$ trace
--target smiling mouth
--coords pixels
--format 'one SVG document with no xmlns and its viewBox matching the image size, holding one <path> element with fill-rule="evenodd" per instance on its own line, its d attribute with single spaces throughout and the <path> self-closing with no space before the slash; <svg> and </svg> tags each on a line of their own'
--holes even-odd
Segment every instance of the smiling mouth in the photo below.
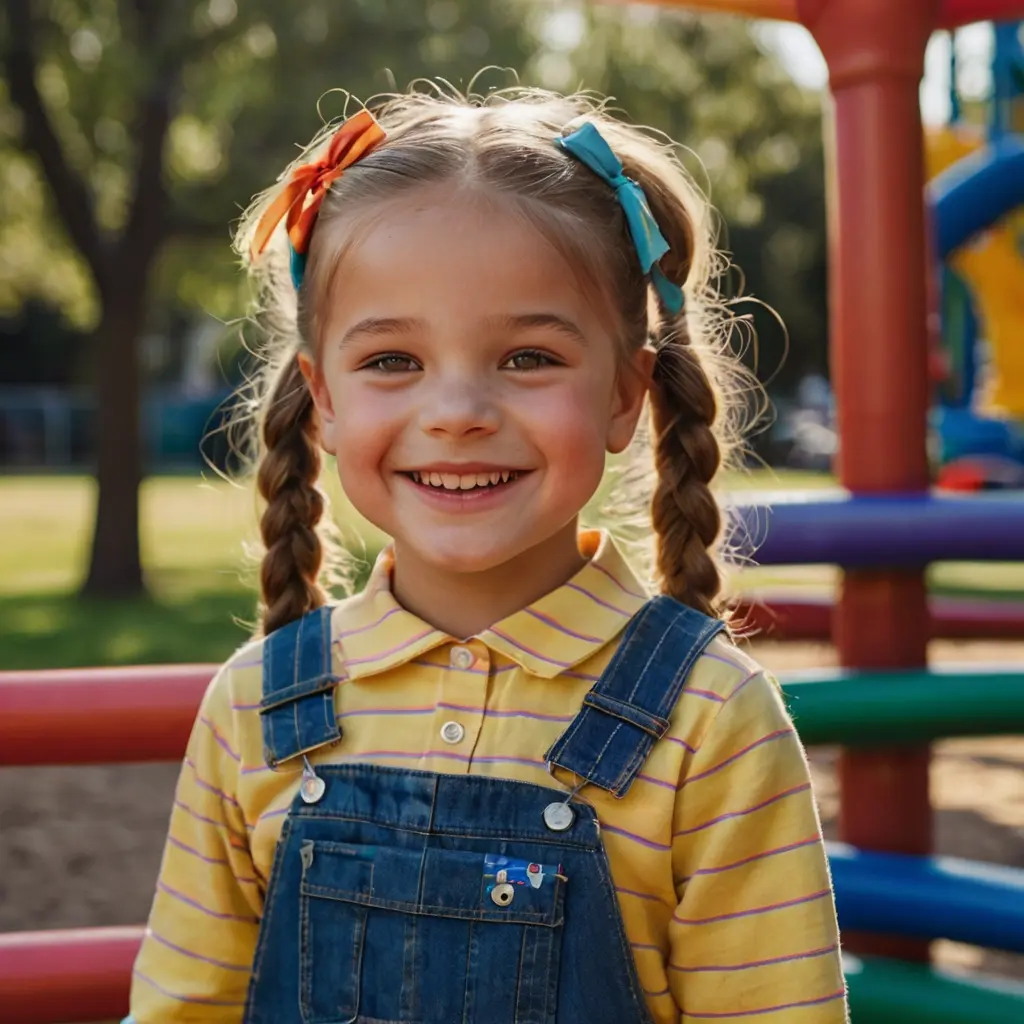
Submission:
<svg viewBox="0 0 1024 1024">
<path fill-rule="evenodd" d="M 528 471 L 514 470 L 494 470 L 496 471 L 462 474 L 431 471 L 409 471 L 401 473 L 418 485 L 440 491 L 459 492 L 491 490 L 516 481 Z"/>
</svg>

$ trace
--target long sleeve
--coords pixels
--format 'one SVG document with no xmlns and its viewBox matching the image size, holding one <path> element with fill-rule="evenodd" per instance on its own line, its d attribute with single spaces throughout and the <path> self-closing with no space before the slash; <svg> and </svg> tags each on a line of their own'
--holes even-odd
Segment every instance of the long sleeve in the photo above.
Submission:
<svg viewBox="0 0 1024 1024">
<path fill-rule="evenodd" d="M 235 795 L 241 762 L 231 735 L 232 715 L 225 668 L 210 684 L 193 728 L 176 789 L 167 839 L 146 935 L 135 965 L 131 994 L 131 1020 L 138 1024 L 215 1021 L 221 1024 L 241 1020 L 262 907 L 262 888 L 250 856 L 246 824 Z"/>
<path fill-rule="evenodd" d="M 750 1024 L 841 1024 L 848 1018 L 832 888 L 805 756 L 774 680 L 764 672 L 754 672 L 723 699 L 678 790 L 673 833 L 673 866 L 679 903 L 670 924 L 670 984 L 684 1024 L 706 1020 L 735 1020 Z"/>
</svg>

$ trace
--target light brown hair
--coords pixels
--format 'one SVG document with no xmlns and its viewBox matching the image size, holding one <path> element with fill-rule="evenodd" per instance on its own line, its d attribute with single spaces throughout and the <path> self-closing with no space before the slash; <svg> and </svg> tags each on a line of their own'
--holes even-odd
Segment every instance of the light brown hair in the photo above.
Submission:
<svg viewBox="0 0 1024 1024">
<path fill-rule="evenodd" d="M 655 574 L 661 591 L 705 613 L 717 614 L 721 579 L 717 551 L 723 536 L 723 516 L 709 485 L 736 445 L 739 407 L 735 360 L 725 353 L 726 320 L 715 288 L 722 266 L 715 249 L 715 221 L 709 205 L 664 141 L 613 118 L 600 102 L 585 94 L 564 97 L 538 90 L 516 89 L 490 93 L 486 98 L 433 91 L 389 97 L 371 108 L 388 135 L 385 141 L 332 184 L 318 215 L 301 288 L 296 292 L 289 276 L 284 231 L 249 269 L 257 281 L 266 340 L 266 366 L 257 402 L 260 443 L 256 483 L 266 506 L 260 525 L 266 552 L 261 566 L 262 626 L 267 633 L 328 601 L 321 571 L 337 564 L 340 551 L 323 536 L 325 502 L 318 485 L 322 462 L 315 409 L 295 358 L 301 350 L 316 356 L 337 267 L 355 225 L 395 197 L 424 184 L 450 182 L 507 205 L 541 232 L 610 304 L 624 356 L 648 344 L 657 352 L 650 402 L 654 477 L 648 524 L 653 524 Z M 670 250 L 659 263 L 666 278 L 685 289 L 686 306 L 677 316 L 659 305 L 643 273 L 613 190 L 553 141 L 586 121 L 593 121 L 624 166 L 624 173 L 641 186 Z M 246 258 L 254 225 L 277 191 L 273 187 L 255 201 L 241 221 L 235 247 Z M 335 126 L 327 126 L 295 162 L 316 156 Z"/>
</svg>

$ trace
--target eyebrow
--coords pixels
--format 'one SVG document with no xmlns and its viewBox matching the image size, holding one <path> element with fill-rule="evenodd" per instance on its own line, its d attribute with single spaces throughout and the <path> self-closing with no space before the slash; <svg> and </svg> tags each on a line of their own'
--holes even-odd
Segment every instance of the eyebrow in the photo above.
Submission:
<svg viewBox="0 0 1024 1024">
<path fill-rule="evenodd" d="M 488 328 L 512 332 L 536 329 L 554 330 L 585 346 L 588 342 L 583 332 L 573 321 L 554 313 L 537 312 L 522 314 L 502 314 L 487 318 L 485 322 Z M 426 321 L 416 318 L 367 317 L 350 327 L 341 338 L 340 344 L 344 345 L 357 335 L 383 337 L 415 333 L 426 328 Z"/>
<path fill-rule="evenodd" d="M 381 337 L 412 333 L 419 329 L 423 329 L 426 325 L 425 321 L 413 318 L 368 317 L 356 323 L 345 332 L 340 341 L 339 345 L 344 345 L 356 335 L 364 335 Z"/>
<path fill-rule="evenodd" d="M 488 318 L 487 322 L 488 326 L 509 331 L 539 329 L 555 330 L 585 346 L 588 340 L 583 332 L 573 321 L 554 313 L 537 312 L 517 315 L 502 315 Z"/>
</svg>

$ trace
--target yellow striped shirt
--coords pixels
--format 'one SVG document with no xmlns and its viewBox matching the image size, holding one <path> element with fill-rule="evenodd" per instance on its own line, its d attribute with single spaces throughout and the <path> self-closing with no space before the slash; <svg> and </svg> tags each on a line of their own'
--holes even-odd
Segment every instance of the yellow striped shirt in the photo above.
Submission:
<svg viewBox="0 0 1024 1024">
<path fill-rule="evenodd" d="M 581 792 L 598 814 L 624 921 L 653 1019 L 660 1024 L 736 1019 L 749 1024 L 837 1024 L 847 1018 L 832 891 L 806 761 L 774 680 L 726 639 L 719 637 L 695 664 L 665 737 L 657 743 L 636 782 L 622 800 L 592 785 Z M 596 532 L 581 534 L 581 547 L 591 560 L 571 581 L 469 640 L 458 641 L 399 607 L 389 589 L 389 561 L 381 558 L 364 592 L 337 605 L 331 616 L 336 671 L 347 677 L 334 693 L 343 740 L 310 756 L 313 763 L 365 762 L 441 772 L 495 776 L 568 789 L 572 780 L 548 773 L 543 755 L 577 713 L 584 696 L 615 652 L 618 635 L 647 597 L 610 538 Z M 261 694 L 261 644 L 258 640 L 239 650 L 210 682 L 182 766 L 150 922 L 133 977 L 131 1008 L 136 1024 L 241 1020 L 266 885 L 281 827 L 298 786 L 300 769 L 271 771 L 264 765 L 258 707 Z M 459 743 L 445 742 L 440 730 L 452 721 L 464 729 Z"/>
</svg>

